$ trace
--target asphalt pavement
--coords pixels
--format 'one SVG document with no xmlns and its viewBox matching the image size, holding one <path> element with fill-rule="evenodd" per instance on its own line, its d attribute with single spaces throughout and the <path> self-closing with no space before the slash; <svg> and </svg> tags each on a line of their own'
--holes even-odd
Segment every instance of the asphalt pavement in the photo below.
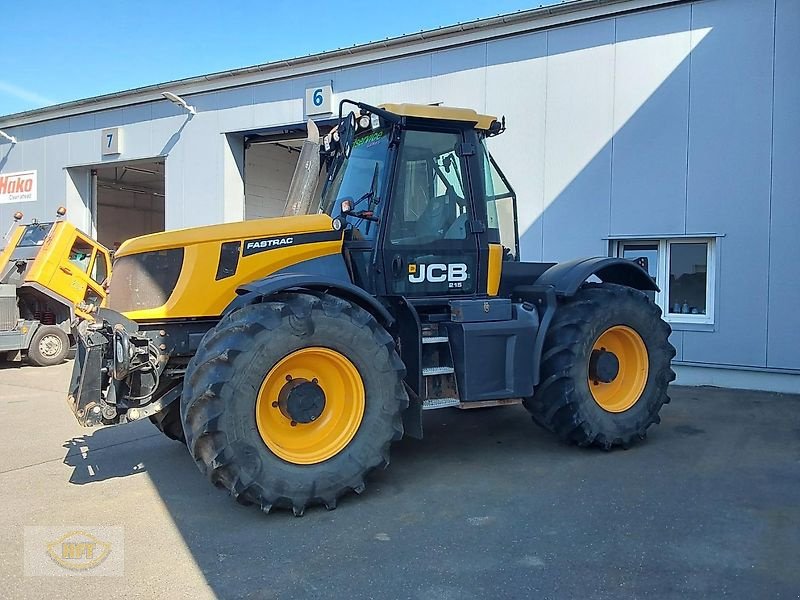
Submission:
<svg viewBox="0 0 800 600">
<path fill-rule="evenodd" d="M 607 452 L 567 447 L 533 424 L 522 407 L 471 410 L 443 409 L 425 414 L 425 440 L 404 440 L 393 447 L 391 467 L 369 477 L 365 494 L 343 498 L 335 512 L 313 507 L 300 519 L 284 511 L 267 515 L 237 504 L 204 480 L 183 446 L 164 437 L 149 422 L 92 430 L 80 428 L 70 413 L 64 396 L 72 363 L 48 368 L 0 364 L 0 598 L 92 597 L 147 598 L 354 598 L 467 599 L 476 598 L 796 598 L 800 587 L 800 396 L 700 388 L 672 388 L 673 399 L 645 442 L 629 450 Z M 125 577 L 23 576 L 25 526 L 64 527 L 123 526 Z"/>
</svg>

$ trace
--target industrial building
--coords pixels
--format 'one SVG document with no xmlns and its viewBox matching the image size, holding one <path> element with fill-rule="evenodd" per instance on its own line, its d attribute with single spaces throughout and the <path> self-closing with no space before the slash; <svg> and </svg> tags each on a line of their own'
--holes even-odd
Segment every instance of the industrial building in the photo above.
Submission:
<svg viewBox="0 0 800 600">
<path fill-rule="evenodd" d="M 50 218 L 61 203 L 67 206 L 69 219 L 108 246 L 151 231 L 280 215 L 309 117 L 324 131 L 332 124 L 340 99 L 351 98 L 374 104 L 400 102 L 462 106 L 507 118 L 508 131 L 490 141 L 490 149 L 514 186 L 519 202 L 522 259 L 557 261 L 590 254 L 645 258 L 662 291 L 653 296 L 672 326 L 679 383 L 800 392 L 800 284 L 798 278 L 800 207 L 800 3 L 792 0 L 577 0 L 333 51 L 145 87 L 0 117 L 0 129 L 16 141 L 0 140 L 0 223 L 9 222 L 15 210 L 40 219 Z"/>
</svg>

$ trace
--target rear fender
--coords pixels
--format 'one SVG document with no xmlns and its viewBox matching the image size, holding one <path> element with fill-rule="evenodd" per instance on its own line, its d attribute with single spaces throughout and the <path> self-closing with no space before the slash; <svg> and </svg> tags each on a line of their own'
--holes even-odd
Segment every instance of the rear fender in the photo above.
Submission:
<svg viewBox="0 0 800 600">
<path fill-rule="evenodd" d="M 537 306 L 540 316 L 540 326 L 534 344 L 534 356 L 533 375 L 534 385 L 539 385 L 541 357 L 544 351 L 544 342 L 548 329 L 557 309 L 560 298 L 568 298 L 576 294 L 582 285 L 593 275 L 606 283 L 613 283 L 626 286 L 643 291 L 659 291 L 658 286 L 645 270 L 635 262 L 620 258 L 596 257 L 575 260 L 556 264 L 548 269 L 531 285 L 520 288 L 525 298 L 534 302 Z"/>
<path fill-rule="evenodd" d="M 633 261 L 621 258 L 595 257 L 574 260 L 556 264 L 543 273 L 535 282 L 536 287 L 542 287 L 551 286 L 558 297 L 568 297 L 574 295 L 585 281 L 593 275 L 598 277 L 603 282 L 623 285 L 643 291 L 659 291 L 658 286 L 644 269 Z"/>
</svg>

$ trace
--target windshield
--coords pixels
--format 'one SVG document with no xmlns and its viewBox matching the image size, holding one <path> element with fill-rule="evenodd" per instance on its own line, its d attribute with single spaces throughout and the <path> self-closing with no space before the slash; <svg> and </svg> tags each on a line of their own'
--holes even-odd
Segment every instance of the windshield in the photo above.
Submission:
<svg viewBox="0 0 800 600">
<path fill-rule="evenodd" d="M 322 199 L 321 210 L 334 218 L 341 214 L 341 202 L 346 199 L 353 201 L 353 211 L 373 211 L 377 218 L 382 210 L 380 194 L 383 187 L 387 168 L 389 134 L 385 129 L 366 133 L 355 138 L 349 158 L 345 158 L 333 175 L 333 179 L 329 184 Z M 347 223 L 364 238 L 373 239 L 377 231 L 376 223 L 365 219 L 360 219 L 354 216 L 346 216 Z"/>
<path fill-rule="evenodd" d="M 27 247 L 40 246 L 43 244 L 46 237 L 52 227 L 53 223 L 36 223 L 27 225 L 17 247 Z"/>
</svg>

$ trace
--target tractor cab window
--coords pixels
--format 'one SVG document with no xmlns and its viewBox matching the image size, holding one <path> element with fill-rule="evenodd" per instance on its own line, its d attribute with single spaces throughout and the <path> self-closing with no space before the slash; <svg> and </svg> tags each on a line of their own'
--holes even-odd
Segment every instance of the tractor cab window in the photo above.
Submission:
<svg viewBox="0 0 800 600">
<path fill-rule="evenodd" d="M 69 263 L 77 267 L 85 273 L 88 269 L 92 254 L 93 249 L 90 244 L 77 237 L 69 253 L 68 258 Z"/>
<path fill-rule="evenodd" d="M 377 233 L 377 221 L 382 211 L 382 198 L 380 197 L 386 175 L 388 158 L 389 132 L 385 130 L 376 130 L 359 135 L 353 142 L 350 155 L 337 170 L 322 199 L 322 211 L 334 217 L 342 215 L 342 202 L 350 201 L 352 214 L 364 211 L 371 213 L 372 219 L 360 218 L 354 214 L 345 217 L 352 239 L 374 239 Z"/>
<path fill-rule="evenodd" d="M 441 240 L 463 240 L 467 238 L 466 224 L 469 217 L 468 204 L 464 192 L 463 179 L 465 174 L 464 163 L 455 153 L 456 146 L 461 140 L 461 136 L 456 133 L 421 131 L 410 130 L 405 133 L 398 162 L 396 179 L 392 199 L 392 217 L 389 226 L 389 243 L 394 246 L 417 246 L 429 244 Z"/>
<path fill-rule="evenodd" d="M 479 148 L 482 159 L 486 206 L 487 210 L 487 226 L 490 243 L 501 243 L 506 253 L 518 257 L 518 246 L 515 211 L 516 197 L 505 177 L 499 169 L 485 146 L 485 139 Z"/>
</svg>

